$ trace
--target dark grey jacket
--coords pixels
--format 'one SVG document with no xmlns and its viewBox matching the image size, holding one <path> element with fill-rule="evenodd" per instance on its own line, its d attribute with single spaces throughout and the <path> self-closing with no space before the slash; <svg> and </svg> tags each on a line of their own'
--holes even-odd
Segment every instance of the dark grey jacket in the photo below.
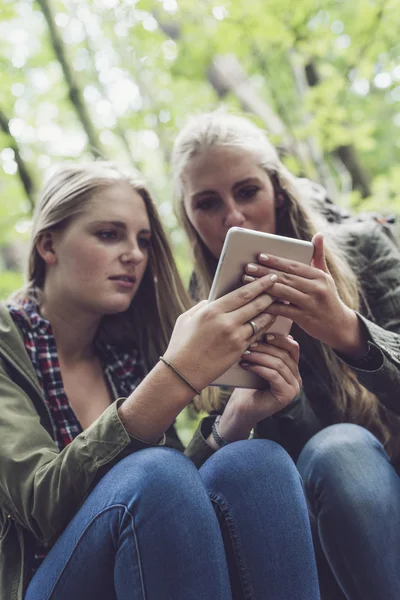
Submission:
<svg viewBox="0 0 400 600">
<path fill-rule="evenodd" d="M 344 362 L 352 368 L 361 384 L 377 396 L 384 419 L 390 423 L 395 436 L 400 440 L 400 252 L 383 231 L 381 226 L 371 220 L 347 225 L 332 226 L 326 234 L 334 236 L 336 243 L 344 249 L 350 263 L 359 279 L 361 308 L 359 315 L 366 327 L 369 338 L 369 361 Z M 329 374 L 317 360 L 309 336 L 294 326 L 291 334 L 299 341 L 301 352 L 300 370 L 303 381 L 303 392 L 296 400 L 283 410 L 258 424 L 256 431 L 257 436 L 274 440 L 286 448 L 289 453 L 296 460 L 303 446 L 316 432 L 329 425 L 339 421 L 332 403 L 329 385 Z M 204 440 L 210 434 L 213 417 L 208 417 L 202 421 L 186 452 L 199 467 L 213 452 Z M 397 456 L 393 462 L 399 463 Z"/>
</svg>

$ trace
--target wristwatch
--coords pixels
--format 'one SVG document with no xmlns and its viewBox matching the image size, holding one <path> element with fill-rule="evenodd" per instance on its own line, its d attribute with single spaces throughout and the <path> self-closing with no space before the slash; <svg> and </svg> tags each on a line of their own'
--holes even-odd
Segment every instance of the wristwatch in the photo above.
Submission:
<svg viewBox="0 0 400 600">
<path fill-rule="evenodd" d="M 219 425 L 221 417 L 222 416 L 218 415 L 215 420 L 212 426 L 212 434 L 215 441 L 219 448 L 221 448 L 233 442 L 227 440 L 220 434 Z M 249 439 L 253 439 L 254 435 L 254 429 L 251 430 L 248 440 Z"/>
<path fill-rule="evenodd" d="M 212 434 L 215 441 L 219 448 L 221 448 L 227 445 L 231 442 L 223 438 L 220 433 L 219 428 L 219 424 L 221 417 L 222 416 L 218 415 L 215 420 L 212 426 Z"/>
</svg>

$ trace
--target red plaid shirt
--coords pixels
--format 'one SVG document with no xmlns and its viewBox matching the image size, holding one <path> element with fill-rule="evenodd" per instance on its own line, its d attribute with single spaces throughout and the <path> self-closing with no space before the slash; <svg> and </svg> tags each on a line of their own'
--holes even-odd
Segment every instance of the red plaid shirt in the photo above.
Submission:
<svg viewBox="0 0 400 600">
<path fill-rule="evenodd" d="M 23 334 L 25 347 L 34 367 L 46 403 L 50 411 L 56 434 L 56 442 L 60 453 L 83 429 L 70 405 L 64 389 L 59 363 L 55 339 L 51 324 L 39 314 L 37 304 L 27 301 L 20 305 L 10 305 L 8 308 L 12 318 Z M 143 360 L 137 349 L 132 349 L 131 353 L 121 352 L 114 346 L 104 344 L 99 349 L 99 354 L 106 378 L 115 399 L 129 396 L 142 380 L 145 374 L 145 368 Z M 38 568 L 49 549 L 37 543 L 35 551 L 34 570 Z"/>
</svg>

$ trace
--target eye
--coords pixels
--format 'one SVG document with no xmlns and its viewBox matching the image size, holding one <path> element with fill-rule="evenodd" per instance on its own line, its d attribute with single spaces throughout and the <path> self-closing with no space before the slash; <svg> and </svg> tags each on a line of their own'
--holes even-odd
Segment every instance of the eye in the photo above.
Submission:
<svg viewBox="0 0 400 600">
<path fill-rule="evenodd" d="M 200 200 L 196 203 L 196 209 L 198 209 L 204 211 L 212 210 L 217 208 L 218 206 L 218 198 L 210 197 L 209 198 L 205 198 Z"/>
<path fill-rule="evenodd" d="M 144 238 L 139 238 L 138 241 L 139 247 L 143 249 L 148 249 L 150 245 L 150 239 L 148 238 L 146 238 L 142 237 Z"/>
<path fill-rule="evenodd" d="M 118 239 L 118 232 L 115 230 L 102 230 L 97 232 L 96 231 L 96 236 L 100 239 L 104 241 L 113 241 Z"/>
<path fill-rule="evenodd" d="M 261 189 L 257 186 L 252 185 L 254 186 L 247 186 L 243 188 L 241 188 L 238 192 L 238 196 L 243 199 L 250 199 L 254 197 L 258 192 Z"/>
</svg>

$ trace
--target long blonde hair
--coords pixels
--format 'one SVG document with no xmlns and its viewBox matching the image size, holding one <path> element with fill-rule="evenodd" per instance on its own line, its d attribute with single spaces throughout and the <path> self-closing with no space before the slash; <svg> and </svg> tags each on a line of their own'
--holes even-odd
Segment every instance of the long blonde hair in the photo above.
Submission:
<svg viewBox="0 0 400 600">
<path fill-rule="evenodd" d="M 178 273 L 166 235 L 163 230 L 155 205 L 139 174 L 135 172 L 124 173 L 112 162 L 96 161 L 88 164 L 64 164 L 57 169 L 45 184 L 36 204 L 30 241 L 25 286 L 12 296 L 13 301 L 31 299 L 40 304 L 46 273 L 45 263 L 38 253 L 36 246 L 39 239 L 46 231 L 67 227 L 71 220 L 82 212 L 89 201 L 99 190 L 121 183 L 127 184 L 143 198 L 149 219 L 152 233 L 149 251 L 149 259 L 147 268 L 140 286 L 131 304 L 125 312 L 104 317 L 100 325 L 96 340 L 108 342 L 126 348 L 138 347 L 143 354 L 147 369 L 151 369 L 166 349 L 177 317 L 191 305 Z"/>
<path fill-rule="evenodd" d="M 276 199 L 280 197 L 281 201 L 276 208 L 276 234 L 309 241 L 315 233 L 327 227 L 325 221 L 313 211 L 309 200 L 298 180 L 281 162 L 275 149 L 263 131 L 246 118 L 217 111 L 192 118 L 179 134 L 175 142 L 172 159 L 177 215 L 189 238 L 194 260 L 194 274 L 200 299 L 208 296 L 217 262 L 200 237 L 187 216 L 184 204 L 184 178 L 185 170 L 191 158 L 213 146 L 222 146 L 236 148 L 252 154 L 271 179 Z M 375 396 L 359 383 L 353 371 L 337 358 L 332 349 L 307 335 L 299 328 L 295 326 L 296 337 L 303 348 L 310 348 L 315 358 L 315 366 L 323 372 L 331 392 L 329 397 L 319 399 L 322 406 L 328 404 L 329 412 L 334 421 L 349 421 L 368 427 L 385 445 L 391 440 L 391 432 L 382 407 Z M 346 305 L 355 310 L 359 308 L 359 288 L 357 278 L 343 252 L 331 237 L 325 240 L 325 253 L 327 265 L 334 280 L 340 297 Z M 316 413 L 320 413 L 320 407 L 315 406 Z M 217 407 L 202 406 L 207 410 Z"/>
</svg>

